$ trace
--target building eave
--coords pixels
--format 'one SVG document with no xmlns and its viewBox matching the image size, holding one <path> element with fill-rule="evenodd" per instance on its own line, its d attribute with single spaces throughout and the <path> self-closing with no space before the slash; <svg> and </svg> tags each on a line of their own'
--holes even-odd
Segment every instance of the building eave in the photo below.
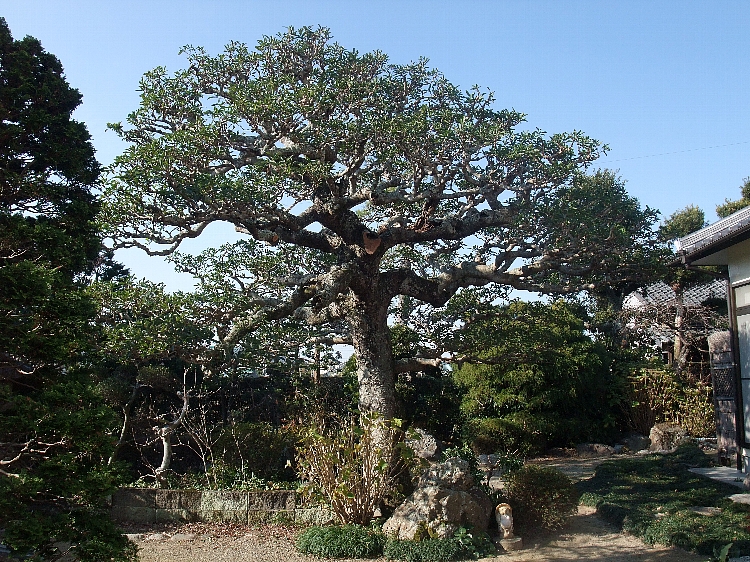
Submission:
<svg viewBox="0 0 750 562">
<path fill-rule="evenodd" d="M 727 217 L 715 223 L 679 239 L 675 243 L 677 253 L 683 263 L 693 263 L 701 259 L 724 250 L 729 247 L 750 238 L 750 207 L 746 207 Z"/>
</svg>

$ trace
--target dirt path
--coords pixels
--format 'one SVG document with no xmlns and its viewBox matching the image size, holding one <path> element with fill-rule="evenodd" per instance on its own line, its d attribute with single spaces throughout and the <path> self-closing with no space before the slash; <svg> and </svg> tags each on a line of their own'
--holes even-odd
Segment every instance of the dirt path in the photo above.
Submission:
<svg viewBox="0 0 750 562">
<path fill-rule="evenodd" d="M 279 526 L 248 527 L 239 525 L 225 526 L 195 524 L 163 529 L 161 535 L 154 538 L 154 530 L 142 534 L 136 541 L 140 548 L 140 562 L 298 562 L 319 560 L 314 557 L 299 554 L 294 547 L 297 529 Z M 593 508 L 580 506 L 578 514 L 572 517 L 568 525 L 558 533 L 538 536 L 524 536 L 524 550 L 482 559 L 486 562 L 545 561 L 549 562 L 578 561 L 624 562 L 705 562 L 706 557 L 671 548 L 648 546 L 635 537 L 622 533 L 598 517 Z M 589 478 L 604 459 L 541 459 L 536 461 L 562 470 L 574 480 Z M 378 562 L 386 561 L 382 557 Z"/>
<path fill-rule="evenodd" d="M 524 538 L 524 549 L 484 560 L 501 562 L 534 561 L 560 562 L 565 561 L 639 562 L 705 562 L 707 557 L 690 553 L 680 549 L 645 545 L 642 541 L 632 536 L 620 532 L 597 516 L 594 508 L 579 506 L 578 514 L 572 517 L 568 525 L 560 533 L 541 538 Z"/>
</svg>

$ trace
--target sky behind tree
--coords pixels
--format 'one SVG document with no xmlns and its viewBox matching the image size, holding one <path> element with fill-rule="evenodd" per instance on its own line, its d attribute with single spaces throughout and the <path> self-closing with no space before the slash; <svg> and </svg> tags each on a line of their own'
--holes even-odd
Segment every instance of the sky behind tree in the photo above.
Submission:
<svg viewBox="0 0 750 562">
<path fill-rule="evenodd" d="M 708 221 L 715 221 L 715 205 L 738 198 L 743 178 L 750 176 L 750 72 L 750 2 L 644 1 L 396 0 L 342 1 L 304 0 L 206 0 L 109 2 L 98 0 L 0 0 L 0 16 L 5 17 L 15 38 L 32 35 L 61 60 L 69 83 L 83 93 L 83 103 L 74 116 L 88 125 L 100 162 L 107 166 L 126 146 L 107 128 L 107 123 L 121 121 L 138 106 L 138 82 L 143 73 L 159 65 L 173 71 L 185 67 L 185 57 L 178 54 L 183 45 L 201 46 L 214 55 L 233 39 L 252 46 L 264 35 L 275 35 L 289 26 L 329 26 L 337 42 L 350 49 L 384 51 L 393 63 L 406 63 L 424 56 L 453 83 L 465 89 L 475 84 L 496 92 L 496 108 L 512 108 L 528 114 L 527 126 L 552 133 L 579 130 L 610 145 L 610 152 L 599 160 L 598 167 L 616 170 L 626 182 L 629 193 L 666 216 L 692 203 L 705 209 Z M 135 250 L 117 254 L 136 275 L 167 282 L 171 288 L 186 288 L 189 281 L 170 273 L 171 268 Z M 189 248 L 196 250 L 222 242 L 229 232 L 218 229 Z"/>
</svg>

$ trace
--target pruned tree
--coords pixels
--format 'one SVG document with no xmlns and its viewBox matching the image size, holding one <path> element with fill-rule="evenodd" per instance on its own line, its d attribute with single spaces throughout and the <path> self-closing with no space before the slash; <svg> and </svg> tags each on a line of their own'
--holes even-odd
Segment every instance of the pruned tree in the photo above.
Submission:
<svg viewBox="0 0 750 562">
<path fill-rule="evenodd" d="M 579 178 L 605 147 L 579 132 L 548 135 L 540 130 L 523 130 L 524 115 L 514 110 L 494 110 L 494 96 L 476 87 L 463 92 L 423 60 L 405 65 L 390 64 L 382 52 L 360 54 L 334 43 L 328 30 L 304 27 L 260 40 L 255 49 L 231 42 L 223 53 L 212 57 L 201 48 L 187 47 L 188 67 L 171 75 L 162 67 L 145 74 L 141 82 L 141 106 L 122 124 L 111 125 L 130 146 L 115 162 L 104 195 L 105 226 L 118 247 L 140 247 L 150 254 L 170 254 L 185 240 L 199 236 L 211 222 L 227 222 L 256 241 L 268 244 L 276 261 L 299 271 L 268 278 L 277 293 L 254 293 L 222 342 L 226 351 L 263 322 L 291 316 L 314 326 L 342 321 L 356 353 L 361 409 L 392 417 L 394 410 L 394 364 L 388 326 L 389 304 L 401 295 L 439 308 L 464 287 L 503 286 L 542 292 L 575 292 L 616 278 L 620 270 L 627 272 L 628 249 L 640 242 L 650 243 L 642 225 L 623 221 L 623 207 L 592 204 L 597 192 Z M 273 275 L 275 262 L 266 260 L 258 263 Z"/>
</svg>

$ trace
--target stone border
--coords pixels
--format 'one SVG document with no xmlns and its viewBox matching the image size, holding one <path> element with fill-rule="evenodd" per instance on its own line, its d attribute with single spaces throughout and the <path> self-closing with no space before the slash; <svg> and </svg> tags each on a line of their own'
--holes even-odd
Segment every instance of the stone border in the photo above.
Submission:
<svg viewBox="0 0 750 562">
<path fill-rule="evenodd" d="M 285 490 L 263 491 L 216 490 L 208 491 L 154 489 L 149 488 L 121 488 L 112 495 L 110 513 L 113 520 L 123 522 L 134 522 L 147 524 L 173 521 L 235 523 L 249 524 L 254 522 L 291 521 L 298 523 L 322 524 L 332 519 L 331 514 L 324 509 L 304 507 L 294 491 Z"/>
</svg>

